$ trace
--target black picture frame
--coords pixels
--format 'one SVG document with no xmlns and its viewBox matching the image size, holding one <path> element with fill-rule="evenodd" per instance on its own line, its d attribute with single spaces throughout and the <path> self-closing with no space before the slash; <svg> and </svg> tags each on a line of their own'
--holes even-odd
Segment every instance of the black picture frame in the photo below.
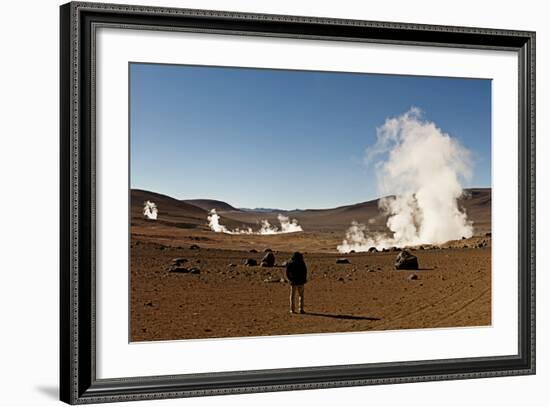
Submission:
<svg viewBox="0 0 550 407">
<path fill-rule="evenodd" d="M 60 397 L 62 401 L 73 404 L 305 389 L 531 374 L 535 374 L 535 32 L 351 20 L 120 5 L 73 2 L 60 6 L 60 218 Z M 330 366 L 232 372 L 104 379 L 96 379 L 95 314 L 95 142 L 95 100 L 94 41 L 95 29 L 100 26 L 116 26 L 130 29 L 167 30 L 340 41 L 349 41 L 515 51 L 519 58 L 519 158 L 518 174 L 519 186 L 518 285 L 519 321 L 518 353 L 507 356 Z"/>
</svg>

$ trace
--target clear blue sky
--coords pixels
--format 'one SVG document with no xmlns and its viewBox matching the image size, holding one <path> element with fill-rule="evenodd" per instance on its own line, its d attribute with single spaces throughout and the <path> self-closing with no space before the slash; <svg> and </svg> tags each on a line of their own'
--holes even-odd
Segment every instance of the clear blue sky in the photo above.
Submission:
<svg viewBox="0 0 550 407">
<path fill-rule="evenodd" d="M 397 116 L 416 106 L 424 111 L 424 118 L 434 122 L 444 131 L 457 138 L 472 152 L 475 166 L 472 179 L 467 186 L 491 186 L 491 81 L 487 80 L 276 70 L 184 66 L 132 63 L 130 67 L 130 104 L 131 187 L 150 190 L 182 199 L 207 198 L 223 200 L 237 207 L 304 208 L 324 208 L 360 202 L 378 197 L 374 169 L 364 164 L 365 149 L 376 142 L 376 130 L 388 117 Z"/>
</svg>

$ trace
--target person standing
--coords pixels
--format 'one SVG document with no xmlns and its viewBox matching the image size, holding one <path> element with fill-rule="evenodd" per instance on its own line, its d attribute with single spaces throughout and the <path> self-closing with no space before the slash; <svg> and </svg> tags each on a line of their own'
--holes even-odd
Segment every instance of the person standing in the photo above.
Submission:
<svg viewBox="0 0 550 407">
<path fill-rule="evenodd" d="M 286 268 L 286 275 L 291 287 L 290 296 L 290 313 L 292 314 L 296 313 L 296 293 L 299 298 L 299 313 L 304 314 L 304 287 L 307 281 L 307 268 L 303 256 L 300 252 L 295 252 L 287 263 Z"/>
</svg>

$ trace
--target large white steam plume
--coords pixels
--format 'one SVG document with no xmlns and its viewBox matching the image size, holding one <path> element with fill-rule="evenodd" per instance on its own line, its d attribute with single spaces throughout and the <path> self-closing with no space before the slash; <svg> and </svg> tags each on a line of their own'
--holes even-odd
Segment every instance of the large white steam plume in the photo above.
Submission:
<svg viewBox="0 0 550 407">
<path fill-rule="evenodd" d="M 152 220 L 156 220 L 158 215 L 158 211 L 157 206 L 154 202 L 148 200 L 144 202 L 143 213 L 143 215 L 148 219 Z"/>
<path fill-rule="evenodd" d="M 220 218 L 215 209 L 212 209 L 207 217 L 211 230 L 218 233 L 235 234 L 247 234 L 270 235 L 299 232 L 303 230 L 296 219 L 289 220 L 290 218 L 281 214 L 278 215 L 278 219 L 280 223 L 281 227 L 272 226 L 269 221 L 264 219 L 260 221 L 261 227 L 256 233 L 251 228 L 241 229 L 236 229 L 230 230 L 225 226 L 220 223 Z"/>
<path fill-rule="evenodd" d="M 388 216 L 386 225 L 391 232 L 390 236 L 380 234 L 370 233 L 367 226 L 354 222 L 348 230 L 342 244 L 337 247 L 339 252 L 366 251 L 371 247 L 379 249 L 395 246 L 399 247 L 423 244 L 436 244 L 473 235 L 472 222 L 467 219 L 467 215 L 458 208 L 457 200 L 464 193 L 460 181 L 471 176 L 471 163 L 470 152 L 455 139 L 438 128 L 434 123 L 422 119 L 420 109 L 413 108 L 397 118 L 388 118 L 383 125 L 377 129 L 377 143 L 372 147 L 367 149 L 367 161 L 371 163 L 382 155 L 387 155 L 386 159 L 376 163 L 375 168 L 377 173 L 378 189 L 382 196 L 394 194 L 379 201 L 379 206 L 383 213 Z"/>
</svg>

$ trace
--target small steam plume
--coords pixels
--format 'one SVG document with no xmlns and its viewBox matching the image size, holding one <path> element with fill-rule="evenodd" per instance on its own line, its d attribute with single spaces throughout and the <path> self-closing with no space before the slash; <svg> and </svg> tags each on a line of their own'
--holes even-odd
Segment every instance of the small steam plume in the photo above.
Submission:
<svg viewBox="0 0 550 407">
<path fill-rule="evenodd" d="M 143 213 L 143 215 L 148 219 L 152 220 L 156 220 L 157 218 L 158 212 L 157 205 L 153 202 L 148 200 L 144 202 Z"/>
<path fill-rule="evenodd" d="M 207 217 L 211 230 L 218 233 L 235 234 L 246 234 L 271 235 L 304 231 L 296 219 L 289 220 L 290 218 L 281 214 L 278 215 L 278 219 L 281 225 L 280 229 L 275 226 L 272 226 L 269 221 L 264 219 L 260 221 L 261 226 L 258 232 L 254 232 L 251 228 L 241 229 L 236 229 L 230 230 L 225 226 L 220 223 L 220 218 L 215 209 L 212 209 Z"/>
<path fill-rule="evenodd" d="M 303 231 L 302 227 L 299 225 L 297 220 L 295 219 L 290 220 L 290 218 L 286 216 L 279 214 L 278 219 L 281 225 L 281 233 L 291 233 Z"/>
<path fill-rule="evenodd" d="M 261 226 L 260 230 L 257 234 L 266 235 L 287 233 L 291 233 L 303 231 L 302 227 L 299 225 L 297 220 L 295 219 L 290 220 L 290 218 L 279 213 L 277 217 L 280 223 L 280 229 L 272 225 L 266 220 L 261 220 Z"/>
<path fill-rule="evenodd" d="M 217 213 L 215 209 L 212 209 L 207 217 L 211 230 L 218 233 L 235 234 L 253 234 L 252 228 L 230 230 L 226 227 L 220 223 L 220 217 Z"/>
<path fill-rule="evenodd" d="M 224 226 L 220 224 L 220 216 L 217 214 L 215 209 L 212 209 L 207 217 L 211 230 L 218 233 L 230 233 L 230 231 Z"/>
<path fill-rule="evenodd" d="M 419 109 L 413 108 L 397 118 L 388 118 L 382 126 L 377 129 L 377 143 L 367 150 L 367 162 L 371 162 L 382 154 L 387 154 L 387 159 L 377 162 L 375 166 L 378 180 L 378 188 L 381 195 L 395 194 L 379 201 L 380 210 L 388 217 L 386 225 L 391 232 L 391 236 L 369 232 L 367 225 L 354 222 L 348 230 L 342 244 L 337 247 L 339 252 L 366 251 L 371 247 L 379 249 L 395 246 L 399 247 L 423 244 L 438 244 L 463 237 L 471 237 L 473 233 L 472 222 L 467 219 L 467 215 L 458 208 L 457 200 L 464 193 L 460 180 L 470 178 L 472 165 L 469 151 L 456 140 L 437 127 L 435 123 L 423 120 Z"/>
</svg>

